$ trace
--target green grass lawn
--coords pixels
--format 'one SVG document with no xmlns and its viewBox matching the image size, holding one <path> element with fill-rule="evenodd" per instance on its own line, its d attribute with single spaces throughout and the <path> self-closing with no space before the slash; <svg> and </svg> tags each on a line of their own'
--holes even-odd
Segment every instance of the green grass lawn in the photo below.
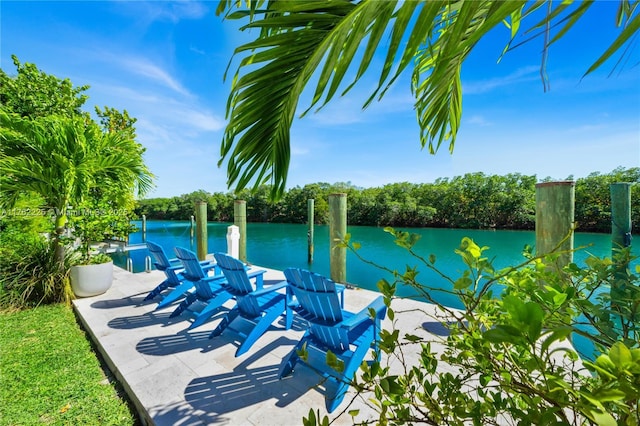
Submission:
<svg viewBox="0 0 640 426">
<path fill-rule="evenodd" d="M 51 305 L 13 313 L 0 313 L 0 425 L 139 425 L 135 414 L 130 410 L 125 397 L 120 395 L 115 384 L 105 375 L 85 333 L 81 330 L 71 309 L 63 305 Z"/>
</svg>

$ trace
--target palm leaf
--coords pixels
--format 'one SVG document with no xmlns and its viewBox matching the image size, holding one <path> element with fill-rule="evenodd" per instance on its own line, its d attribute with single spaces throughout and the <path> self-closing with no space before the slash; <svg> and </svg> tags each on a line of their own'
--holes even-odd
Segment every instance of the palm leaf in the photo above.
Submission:
<svg viewBox="0 0 640 426">
<path fill-rule="evenodd" d="M 232 80 L 232 87 L 227 103 L 227 124 L 221 146 L 220 166 L 227 162 L 227 185 L 238 191 L 253 184 L 254 189 L 265 183 L 272 183 L 271 197 L 276 200 L 284 192 L 290 158 L 290 129 L 304 89 L 310 86 L 312 99 L 302 112 L 302 117 L 315 107 L 320 109 L 332 100 L 349 75 L 353 78 L 341 93 L 346 94 L 372 66 L 376 53 L 384 58 L 379 70 L 377 86 L 364 105 L 381 98 L 409 66 L 413 66 L 412 89 L 416 99 L 415 105 L 421 131 L 419 143 L 433 153 L 446 141 L 453 150 L 462 115 L 462 90 L 460 76 L 463 64 L 478 42 L 501 23 L 507 24 L 511 38 L 504 51 L 512 49 L 511 43 L 521 29 L 523 20 L 531 17 L 544 5 L 550 6 L 544 18 L 525 32 L 561 26 L 559 32 L 544 48 L 563 37 L 590 7 L 591 1 L 583 3 L 563 17 L 572 2 L 550 3 L 545 0 L 531 2 L 486 0 L 468 1 L 417 1 L 335 0 L 239 1 L 221 0 L 217 13 L 229 12 L 226 19 L 250 19 L 243 29 L 260 29 L 257 39 L 236 49 L 234 56 L 241 58 Z M 627 25 L 613 44 L 586 73 L 600 66 L 636 34 L 640 26 L 640 19 L 635 14 L 637 2 L 622 0 L 618 18 L 621 23 L 626 15 Z M 245 9 L 230 11 L 242 4 L 247 4 Z"/>
<path fill-rule="evenodd" d="M 284 192 L 290 156 L 290 129 L 301 93 L 323 57 L 328 46 L 323 43 L 328 35 L 354 6 L 348 1 L 338 1 L 329 5 L 319 1 L 303 2 L 269 2 L 264 19 L 252 21 L 246 28 L 263 28 L 258 40 L 237 48 L 235 55 L 245 52 L 250 52 L 241 62 L 234 78 L 227 111 L 228 122 L 221 147 L 220 165 L 229 154 L 227 169 L 229 187 L 235 183 L 238 191 L 254 182 L 254 187 L 273 179 L 272 195 L 275 199 Z M 310 21 L 307 16 L 310 11 L 323 14 L 321 18 Z M 259 67 L 239 77 L 244 67 L 255 67 Z M 296 12 L 287 13 L 280 8 L 289 7 Z M 274 19 L 277 25 L 269 26 L 269 19 Z M 303 14 L 306 18 L 300 21 L 298 14 Z"/>
</svg>

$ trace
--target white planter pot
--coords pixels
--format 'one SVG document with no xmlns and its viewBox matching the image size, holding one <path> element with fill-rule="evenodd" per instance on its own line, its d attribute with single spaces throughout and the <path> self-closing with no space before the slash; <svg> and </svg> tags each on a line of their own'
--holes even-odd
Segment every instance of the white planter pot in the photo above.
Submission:
<svg viewBox="0 0 640 426">
<path fill-rule="evenodd" d="M 113 280 L 113 262 L 110 262 L 101 264 L 72 266 L 70 273 L 71 286 L 75 295 L 79 297 L 88 297 L 98 295 L 104 293 L 111 287 Z"/>
</svg>

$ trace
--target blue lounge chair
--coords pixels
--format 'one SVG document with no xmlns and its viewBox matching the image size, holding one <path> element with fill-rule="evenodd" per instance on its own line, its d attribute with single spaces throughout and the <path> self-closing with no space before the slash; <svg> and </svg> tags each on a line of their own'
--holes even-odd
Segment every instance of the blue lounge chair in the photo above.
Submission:
<svg viewBox="0 0 640 426">
<path fill-rule="evenodd" d="M 176 256 L 181 262 L 184 268 L 182 275 L 185 281 L 191 283 L 195 287 L 194 291 L 186 293 L 186 297 L 170 315 L 171 318 L 181 315 L 186 309 L 196 317 L 188 329 L 192 329 L 205 323 L 225 302 L 234 296 L 226 292 L 221 285 L 224 281 L 224 275 L 220 275 L 208 276 L 198 259 L 195 253 L 187 249 L 180 247 L 175 247 Z M 192 309 L 192 304 L 197 301 L 201 302 L 198 306 L 205 305 L 201 310 Z"/>
<path fill-rule="evenodd" d="M 381 320 L 386 316 L 386 307 L 381 296 L 376 299 L 366 307 L 356 314 L 342 310 L 338 294 L 340 289 L 332 280 L 306 270 L 294 268 L 289 268 L 284 271 L 289 287 L 295 297 L 294 310 L 309 323 L 309 327 L 298 343 L 283 362 L 279 375 L 280 378 L 291 375 L 297 362 L 301 361 L 321 374 L 327 379 L 325 398 L 327 411 L 331 412 L 341 403 L 355 374 L 369 349 L 377 346 Z M 330 350 L 344 366 L 339 371 L 329 366 L 326 361 L 326 355 Z M 308 353 L 304 361 L 300 356 L 300 350 Z M 373 319 L 370 314 L 371 309 L 376 313 Z"/>
<path fill-rule="evenodd" d="M 170 289 L 174 289 L 182 286 L 180 290 L 169 301 L 164 296 L 160 304 L 166 306 L 174 302 L 182 296 L 189 288 L 193 287 L 193 283 L 184 285 L 184 279 L 181 273 L 183 267 L 178 259 L 169 259 L 162 246 L 151 241 L 147 241 L 147 248 L 153 259 L 153 263 L 157 270 L 164 272 L 166 278 L 152 290 L 147 295 L 144 299 L 144 301 L 153 299 L 161 295 L 163 291 Z M 212 268 L 216 265 L 211 261 L 205 261 L 202 265 L 211 265 L 206 268 Z"/>
<path fill-rule="evenodd" d="M 286 280 L 263 288 L 263 278 L 264 270 L 248 271 L 242 262 L 232 257 L 222 253 L 215 253 L 214 256 L 226 279 L 222 285 L 227 292 L 235 297 L 237 305 L 230 310 L 211 334 L 210 338 L 218 336 L 238 317 L 252 323 L 251 330 L 247 333 L 240 333 L 244 339 L 236 352 L 236 357 L 246 353 L 251 347 L 264 333 L 278 317 L 286 312 L 286 294 L 277 290 L 286 288 Z M 250 280 L 254 276 L 257 280 L 255 289 Z"/>
<path fill-rule="evenodd" d="M 189 289 L 193 287 L 193 283 L 184 281 L 184 278 L 181 273 L 183 267 L 177 258 L 169 259 L 164 250 L 161 246 L 151 241 L 146 241 L 147 247 L 153 259 L 156 269 L 164 272 L 166 279 L 148 293 L 144 300 L 145 301 L 151 300 L 161 295 L 166 289 L 173 289 L 170 293 L 166 294 L 162 299 L 157 308 L 161 308 L 169 305 L 177 300 L 185 294 Z M 202 261 L 203 270 L 208 271 L 216 267 L 214 261 Z"/>
</svg>

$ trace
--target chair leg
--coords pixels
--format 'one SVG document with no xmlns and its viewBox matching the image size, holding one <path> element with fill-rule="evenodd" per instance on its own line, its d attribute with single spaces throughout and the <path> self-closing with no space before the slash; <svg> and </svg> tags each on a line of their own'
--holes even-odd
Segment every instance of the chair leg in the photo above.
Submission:
<svg viewBox="0 0 640 426">
<path fill-rule="evenodd" d="M 160 309 L 165 307 L 171 304 L 176 301 L 191 289 L 194 285 L 192 282 L 186 281 L 175 288 L 161 300 L 156 309 Z"/>
<path fill-rule="evenodd" d="M 164 290 L 169 287 L 169 283 L 167 279 L 166 279 L 151 291 L 148 294 L 143 300 L 143 301 L 147 301 L 152 299 L 159 295 Z"/>
<path fill-rule="evenodd" d="M 289 376 L 293 373 L 294 368 L 297 362 L 300 358 L 298 352 L 303 348 L 307 341 L 309 336 L 309 332 L 307 331 L 297 345 L 293 349 L 289 354 L 286 359 L 283 363 L 278 375 L 279 379 Z"/>
<path fill-rule="evenodd" d="M 367 342 L 371 342 L 374 337 L 374 332 L 373 327 L 370 327 L 363 335 L 360 339 L 363 343 L 358 346 L 346 363 L 340 378 L 334 376 L 333 379 L 338 381 L 337 387 L 334 393 L 325 395 L 326 409 L 330 412 L 334 411 L 340 404 L 343 400 L 357 371 L 370 348 L 370 346 Z"/>
<path fill-rule="evenodd" d="M 276 319 L 285 311 L 284 300 L 282 302 L 268 309 L 251 331 L 238 349 L 235 355 L 237 357 L 247 352 L 251 347 L 266 331 Z"/>
<path fill-rule="evenodd" d="M 220 323 L 212 332 L 208 338 L 212 338 L 220 335 L 230 324 L 234 320 L 238 317 L 239 313 L 239 308 L 235 307 L 230 310 Z"/>
<path fill-rule="evenodd" d="M 193 293 L 191 293 L 187 295 L 187 296 L 170 315 L 170 319 L 171 318 L 178 316 L 192 304 L 197 298 L 197 296 Z"/>
<path fill-rule="evenodd" d="M 227 301 L 233 297 L 231 294 L 227 293 L 217 294 L 213 299 L 211 299 L 207 305 L 197 316 L 195 320 L 188 329 L 192 329 L 197 327 L 203 324 L 211 318 L 217 309 L 218 309 Z"/>
</svg>

